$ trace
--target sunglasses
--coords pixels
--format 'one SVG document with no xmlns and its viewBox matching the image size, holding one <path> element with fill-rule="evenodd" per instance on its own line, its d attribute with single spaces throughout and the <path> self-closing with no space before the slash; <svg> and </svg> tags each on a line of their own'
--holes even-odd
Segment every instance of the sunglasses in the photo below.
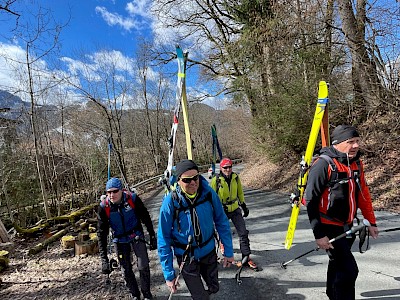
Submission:
<svg viewBox="0 0 400 300">
<path fill-rule="evenodd" d="M 233 167 L 231 166 L 226 166 L 221 168 L 225 169 L 231 169 Z"/>
<path fill-rule="evenodd" d="M 181 181 L 187 184 L 191 182 L 193 179 L 193 181 L 197 181 L 199 178 L 199 174 L 196 175 L 192 177 L 181 177 Z"/>
<path fill-rule="evenodd" d="M 115 194 L 119 192 L 120 190 L 119 189 L 117 190 L 107 191 L 107 194 L 113 194 L 114 193 Z"/>
</svg>

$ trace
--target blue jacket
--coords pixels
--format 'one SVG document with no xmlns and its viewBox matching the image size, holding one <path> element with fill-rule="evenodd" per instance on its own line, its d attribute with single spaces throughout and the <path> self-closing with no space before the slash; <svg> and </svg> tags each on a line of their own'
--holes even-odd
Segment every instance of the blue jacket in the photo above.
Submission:
<svg viewBox="0 0 400 300">
<path fill-rule="evenodd" d="M 179 212 L 179 216 L 175 217 L 175 211 L 179 206 L 178 200 L 174 199 L 171 191 L 164 199 L 160 211 L 158 230 L 158 252 L 165 279 L 170 281 L 175 278 L 175 272 L 173 266 L 173 254 L 180 256 L 184 254 L 184 249 L 176 245 L 176 242 L 183 245 L 187 244 L 189 235 L 194 236 L 193 225 L 189 209 Z M 199 195 L 196 201 L 202 203 L 195 207 L 198 217 L 203 241 L 209 240 L 204 246 L 198 247 L 195 239 L 192 244 L 194 252 L 194 259 L 198 260 L 205 256 L 215 249 L 215 245 L 214 234 L 215 227 L 224 246 L 226 257 L 233 257 L 233 250 L 232 239 L 229 221 L 224 211 L 220 201 L 216 193 L 209 185 L 205 178 L 200 175 L 200 183 L 198 191 Z M 188 205 L 186 200 L 182 194 L 179 186 L 177 186 L 176 191 L 181 202 L 181 206 L 185 207 Z M 204 201 L 207 197 L 211 197 L 209 201 Z M 178 230 L 178 220 L 180 230 Z"/>
</svg>

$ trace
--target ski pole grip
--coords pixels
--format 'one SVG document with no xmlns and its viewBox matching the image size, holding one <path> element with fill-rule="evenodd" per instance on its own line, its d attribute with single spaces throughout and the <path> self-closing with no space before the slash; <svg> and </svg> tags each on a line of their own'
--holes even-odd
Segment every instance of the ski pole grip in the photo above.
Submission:
<svg viewBox="0 0 400 300">
<path fill-rule="evenodd" d="M 370 222 L 366 219 L 363 219 L 362 224 L 352 227 L 351 232 L 352 233 L 354 233 L 358 231 L 364 229 L 362 228 L 371 226 Z"/>
<path fill-rule="evenodd" d="M 370 222 L 366 219 L 363 219 L 363 223 L 366 227 L 370 227 L 371 226 Z"/>
</svg>

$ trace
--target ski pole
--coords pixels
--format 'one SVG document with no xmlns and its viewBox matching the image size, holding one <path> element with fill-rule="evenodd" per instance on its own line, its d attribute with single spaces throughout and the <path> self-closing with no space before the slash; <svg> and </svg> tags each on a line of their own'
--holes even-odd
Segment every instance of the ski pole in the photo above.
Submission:
<svg viewBox="0 0 400 300">
<path fill-rule="evenodd" d="M 179 270 L 178 276 L 176 278 L 174 284 L 176 288 L 177 285 L 182 272 L 184 266 L 190 254 L 191 250 L 191 245 L 193 241 L 193 238 L 190 234 L 188 237 L 188 243 L 185 250 L 183 254 L 183 259 L 180 265 Z M 170 300 L 172 297 L 174 292 L 171 290 L 168 300 Z"/>
<path fill-rule="evenodd" d="M 364 219 L 362 224 L 355 226 L 354 226 L 349 230 L 330 240 L 329 239 L 329 243 L 331 243 L 356 232 L 362 229 L 366 226 L 370 226 L 370 224 L 368 220 Z M 297 257 L 286 262 L 282 262 L 281 264 L 281 268 L 286 269 L 286 266 L 292 262 L 312 252 L 317 251 L 321 248 L 317 247 L 313 249 L 312 249 L 301 255 Z"/>
<path fill-rule="evenodd" d="M 106 286 L 107 285 L 111 284 L 110 276 L 113 270 L 117 269 L 119 266 L 117 260 L 113 258 L 111 258 L 109 262 L 110 273 L 107 274 L 106 282 Z"/>
<path fill-rule="evenodd" d="M 400 230 L 400 227 L 394 227 L 396 228 L 392 228 L 383 230 L 379 230 L 380 233 L 385 232 L 390 232 Z"/>
<path fill-rule="evenodd" d="M 108 140 L 108 181 L 111 177 L 111 156 L 112 146 L 111 135 Z"/>
<path fill-rule="evenodd" d="M 237 271 L 235 275 L 235 278 L 238 285 L 241 285 L 242 283 L 241 276 L 240 278 L 241 272 L 242 270 L 244 265 L 248 262 L 249 257 L 248 255 L 246 256 L 242 259 L 240 268 Z"/>
</svg>

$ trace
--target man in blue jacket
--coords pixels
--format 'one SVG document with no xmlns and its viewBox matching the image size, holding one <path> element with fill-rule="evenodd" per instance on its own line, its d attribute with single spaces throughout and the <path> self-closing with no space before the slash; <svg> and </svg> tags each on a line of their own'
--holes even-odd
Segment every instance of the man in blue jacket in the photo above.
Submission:
<svg viewBox="0 0 400 300">
<path fill-rule="evenodd" d="M 183 160 L 176 165 L 177 186 L 175 191 L 169 193 L 164 199 L 160 211 L 158 231 L 158 252 L 166 283 L 171 292 L 176 292 L 178 283 L 173 264 L 173 255 L 175 253 L 179 267 L 183 264 L 182 275 L 193 299 L 209 299 L 209 295 L 219 291 L 217 255 L 215 248 L 214 229 L 215 227 L 225 248 L 224 267 L 229 266 L 233 261 L 233 249 L 230 225 L 217 194 L 208 184 L 206 180 L 199 174 L 197 165 L 191 160 Z M 188 249 L 189 257 L 183 254 Z M 202 278 L 206 284 L 208 289 L 203 286 Z M 190 236 L 194 238 L 191 242 Z"/>
<path fill-rule="evenodd" d="M 137 257 L 137 263 L 140 276 L 140 284 L 142 293 L 145 299 L 153 299 L 152 295 L 150 291 L 150 275 L 149 260 L 145 243 L 142 222 L 144 223 L 150 236 L 150 250 L 157 249 L 157 242 L 151 219 L 148 211 L 139 197 L 135 194 L 128 191 L 123 191 L 123 187 L 121 181 L 117 178 L 112 178 L 106 183 L 107 198 L 101 202 L 98 211 L 98 232 L 100 256 L 102 261 L 102 272 L 109 275 L 111 271 L 107 254 L 107 244 L 109 229 L 111 227 L 113 241 L 116 247 L 117 256 L 123 273 L 126 284 L 130 291 L 134 299 L 140 299 L 140 293 L 136 279 L 132 269 L 132 265 L 131 256 L 133 251 Z"/>
</svg>

